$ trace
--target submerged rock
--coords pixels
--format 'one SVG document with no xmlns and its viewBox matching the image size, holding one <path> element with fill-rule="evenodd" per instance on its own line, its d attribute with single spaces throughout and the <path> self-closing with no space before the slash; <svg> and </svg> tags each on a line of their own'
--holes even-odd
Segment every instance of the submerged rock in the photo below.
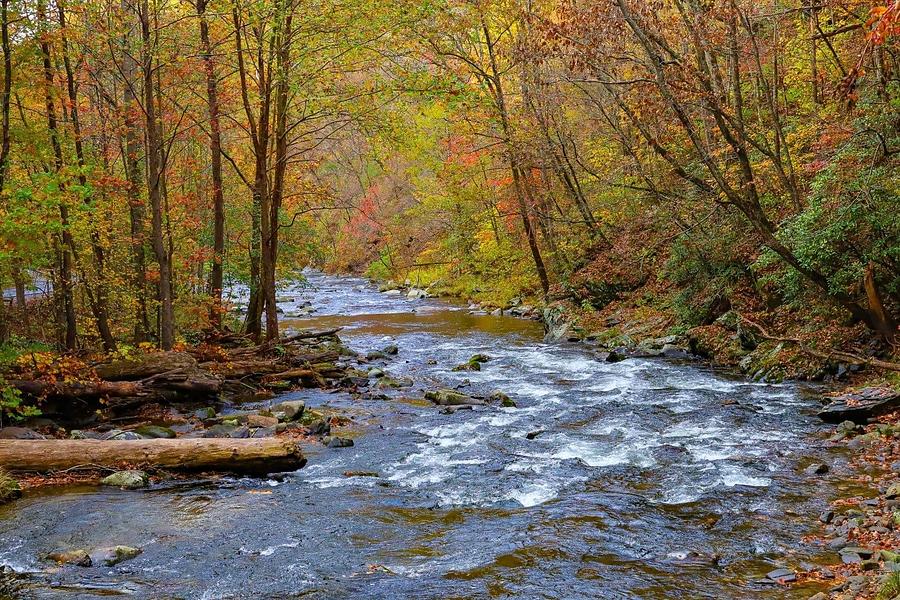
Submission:
<svg viewBox="0 0 900 600">
<path fill-rule="evenodd" d="M 331 437 L 323 440 L 327 447 L 332 448 L 341 448 L 350 447 L 354 446 L 354 442 L 351 438 L 337 437 Z"/>
<path fill-rule="evenodd" d="M 113 566 L 120 563 L 135 558 L 143 552 L 138 548 L 121 545 L 112 547 L 96 549 L 90 553 L 90 560 L 94 566 L 104 565 L 107 566 Z"/>
<path fill-rule="evenodd" d="M 781 568 L 769 572 L 766 576 L 768 579 L 782 583 L 786 583 L 796 581 L 796 576 L 794 572 L 788 569 Z"/>
<path fill-rule="evenodd" d="M 494 402 L 498 402 L 501 407 L 508 408 L 516 408 L 517 406 L 515 402 L 506 394 L 499 390 L 495 390 L 490 394 L 489 399 Z"/>
<path fill-rule="evenodd" d="M 478 405 L 484 404 L 483 401 L 473 398 L 465 394 L 449 389 L 442 389 L 435 391 L 429 391 L 424 394 L 425 398 L 436 404 L 443 406 Z"/>
<path fill-rule="evenodd" d="M 109 486 L 119 487 L 123 489 L 138 489 L 146 487 L 149 483 L 149 478 L 146 472 L 137 470 L 126 470 L 116 472 L 102 479 L 101 484 Z"/>
</svg>

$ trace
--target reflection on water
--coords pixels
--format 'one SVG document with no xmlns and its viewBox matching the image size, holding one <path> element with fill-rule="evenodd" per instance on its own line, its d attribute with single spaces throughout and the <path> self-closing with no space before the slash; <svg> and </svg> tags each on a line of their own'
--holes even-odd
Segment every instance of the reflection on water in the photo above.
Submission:
<svg viewBox="0 0 900 600">
<path fill-rule="evenodd" d="M 413 377 L 415 388 L 386 392 L 388 400 L 309 391 L 290 392 L 312 405 L 342 409 L 353 416 L 357 446 L 338 450 L 309 446 L 309 466 L 283 481 L 227 480 L 212 485 L 133 492 L 81 490 L 34 495 L 0 510 L 0 562 L 35 573 L 33 593 L 39 597 L 91 597 L 119 589 L 141 597 L 264 598 L 302 597 L 439 598 L 505 597 L 586 598 L 773 598 L 809 596 L 809 590 L 788 591 L 750 583 L 791 554 L 833 488 L 827 478 L 811 480 L 797 476 L 799 462 L 821 451 L 810 446 L 816 422 L 803 414 L 809 403 L 797 388 L 746 382 L 690 365 L 643 360 L 609 364 L 595 360 L 589 347 L 543 344 L 538 323 L 510 318 L 468 314 L 466 310 L 434 300 L 416 301 L 380 294 L 362 280 L 311 275 L 311 287 L 287 288 L 280 303 L 285 315 L 316 312 L 283 320 L 285 329 L 343 326 L 342 338 L 361 353 L 396 342 L 401 353 L 383 366 L 392 375 Z M 42 556 L 53 550 L 114 544 L 140 545 L 143 555 L 112 568 L 66 569 L 50 574 Z M 442 415 L 420 396 L 436 386 L 456 386 L 475 394 L 501 389 L 518 403 L 517 409 L 492 408 Z M 477 351 L 491 357 L 479 373 L 451 371 Z M 375 471 L 379 477 L 346 477 L 346 471 Z"/>
</svg>

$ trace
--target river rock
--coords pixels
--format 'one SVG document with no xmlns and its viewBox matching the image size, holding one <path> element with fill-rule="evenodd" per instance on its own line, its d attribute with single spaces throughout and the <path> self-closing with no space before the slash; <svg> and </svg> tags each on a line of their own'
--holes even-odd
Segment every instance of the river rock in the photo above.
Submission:
<svg viewBox="0 0 900 600">
<path fill-rule="evenodd" d="M 148 486 L 149 482 L 149 477 L 144 471 L 134 470 L 118 471 L 102 479 L 100 484 L 117 487 L 124 489 L 140 489 Z"/>
<path fill-rule="evenodd" d="M 504 408 L 516 408 L 517 406 L 515 402 L 506 394 L 499 390 L 495 390 L 490 394 L 489 398 L 491 401 L 499 403 L 500 406 Z"/>
<path fill-rule="evenodd" d="M 276 426 L 262 427 L 251 429 L 249 438 L 266 438 L 275 436 L 277 432 L 277 424 Z"/>
<path fill-rule="evenodd" d="M 250 433 L 248 427 L 235 424 L 221 423 L 211 427 L 201 434 L 203 438 L 232 438 L 236 439 L 241 438 L 248 438 Z"/>
<path fill-rule="evenodd" d="M 452 368 L 452 371 L 456 372 L 471 371 L 481 371 L 481 363 L 476 361 L 468 361 L 468 362 L 460 364 Z"/>
<path fill-rule="evenodd" d="M 174 430 L 168 427 L 153 425 L 144 425 L 136 428 L 132 431 L 145 438 L 154 439 L 172 439 L 176 437 L 176 434 Z"/>
<path fill-rule="evenodd" d="M 96 440 L 103 439 L 103 434 L 96 432 L 92 431 L 76 430 L 72 430 L 69 435 L 70 439 L 94 439 Z"/>
<path fill-rule="evenodd" d="M 120 545 L 112 547 L 96 549 L 90 553 L 90 559 L 93 565 L 97 566 L 102 565 L 109 566 L 113 566 L 127 560 L 133 559 L 143 552 L 138 548 L 131 547 L 129 546 Z"/>
<path fill-rule="evenodd" d="M 847 393 L 832 399 L 831 403 L 821 410 L 817 415 L 823 420 L 830 423 L 836 423 L 847 420 L 857 423 L 866 423 L 870 418 L 879 416 L 900 408 L 900 392 L 889 388 L 877 387 L 871 387 Z"/>
<path fill-rule="evenodd" d="M 113 429 L 101 435 L 100 439 L 105 440 L 137 440 L 144 439 L 141 435 L 132 431 L 124 431 L 116 429 Z"/>
<path fill-rule="evenodd" d="M 424 394 L 425 398 L 436 404 L 443 406 L 476 405 L 482 405 L 484 402 L 471 397 L 451 389 L 441 389 L 436 391 L 429 391 Z"/>
<path fill-rule="evenodd" d="M 564 308 L 560 306 L 552 306 L 544 309 L 542 314 L 545 331 L 545 341 L 550 342 L 558 342 L 567 338 L 574 321 L 571 316 L 567 314 Z"/>
<path fill-rule="evenodd" d="M 391 344 L 382 349 L 382 352 L 387 355 L 397 355 L 399 352 L 399 348 L 397 345 Z"/>
<path fill-rule="evenodd" d="M 544 433 L 544 430 L 536 430 L 534 431 L 528 432 L 525 436 L 525 438 L 529 440 L 533 440 L 543 433 Z"/>
<path fill-rule="evenodd" d="M 270 427 L 275 427 L 279 421 L 276 417 L 258 414 L 249 414 L 246 419 L 246 425 L 251 428 Z"/>
<path fill-rule="evenodd" d="M 892 499 L 900 497 L 900 482 L 895 482 L 889 486 L 886 491 L 884 495 L 886 499 Z"/>
<path fill-rule="evenodd" d="M 823 463 L 812 463 L 804 469 L 804 473 L 808 475 L 819 475 L 823 474 L 828 473 L 829 469 L 828 465 Z"/>
<path fill-rule="evenodd" d="M 374 350 L 376 351 L 371 351 L 366 354 L 366 359 L 371 361 L 372 360 L 382 360 L 390 358 L 385 352 L 378 350 Z"/>
<path fill-rule="evenodd" d="M 313 422 L 309 425 L 308 430 L 309 435 L 320 435 L 324 436 L 329 435 L 331 431 L 331 427 L 329 422 L 325 420 L 319 420 Z"/>
<path fill-rule="evenodd" d="M 51 553 L 46 556 L 46 558 L 59 564 L 69 564 L 82 567 L 88 567 L 92 566 L 92 559 L 87 551 L 79 549 L 79 550 L 60 551 Z"/>
<path fill-rule="evenodd" d="M 415 288 L 410 288 L 406 295 L 407 299 L 413 300 L 422 299 L 428 298 L 429 295 L 427 291 L 421 289 Z"/>
<path fill-rule="evenodd" d="M 305 402 L 298 400 L 296 401 L 285 401 L 273 407 L 272 412 L 280 421 L 289 422 L 301 419 L 305 410 Z"/>
<path fill-rule="evenodd" d="M 0 430 L 0 439 L 15 439 L 19 440 L 38 439 L 46 439 L 44 436 L 30 429 L 22 427 L 16 427 L 5 427 Z"/>
<path fill-rule="evenodd" d="M 769 579 L 781 583 L 786 583 L 796 581 L 796 576 L 794 572 L 788 569 L 781 568 L 769 572 L 766 576 Z"/>
<path fill-rule="evenodd" d="M 341 448 L 350 447 L 354 446 L 354 442 L 351 438 L 337 437 L 326 438 L 327 442 L 323 438 L 323 443 L 325 443 L 327 447 L 332 448 Z"/>
</svg>

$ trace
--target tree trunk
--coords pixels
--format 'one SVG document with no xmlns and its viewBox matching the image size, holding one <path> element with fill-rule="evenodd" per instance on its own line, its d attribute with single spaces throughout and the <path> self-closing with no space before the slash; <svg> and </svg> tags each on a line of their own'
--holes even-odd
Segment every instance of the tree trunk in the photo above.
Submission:
<svg viewBox="0 0 900 600">
<path fill-rule="evenodd" d="M 91 285 L 86 283 L 91 301 L 91 306 L 105 351 L 110 352 L 116 350 L 116 344 L 110 329 L 104 276 L 105 266 L 105 253 L 100 240 L 100 236 L 93 218 L 89 216 L 91 246 L 97 278 L 96 285 L 90 292 Z M 85 172 L 86 168 L 74 75 L 69 54 L 68 40 L 66 34 L 66 20 L 63 0 L 57 0 L 57 8 L 61 33 L 60 37 L 70 110 L 70 115 L 73 129 L 76 157 L 79 169 L 78 178 L 82 190 L 88 190 Z M 83 202 L 89 206 L 92 200 L 86 195 Z"/>
<path fill-rule="evenodd" d="M 545 298 L 549 292 L 549 280 L 531 220 L 529 207 L 525 198 L 523 186 L 526 183 L 521 180 L 519 171 L 520 167 L 514 141 L 511 136 L 512 133 L 503 90 L 501 77 L 497 62 L 493 41 L 486 23 L 482 22 L 482 30 L 485 37 L 490 62 L 495 104 L 499 114 L 502 129 L 507 149 L 507 156 L 512 174 L 514 186 L 514 192 L 528 243 Z"/>
<path fill-rule="evenodd" d="M 172 293 L 170 261 L 164 238 L 164 220 L 162 195 L 163 161 L 163 148 L 156 102 L 156 87 L 154 79 L 154 69 L 148 0 L 141 0 L 140 19 L 142 39 L 142 64 L 144 92 L 144 112 L 146 117 L 147 139 L 147 178 L 151 210 L 152 246 L 159 269 L 158 282 L 158 297 L 160 304 L 160 313 L 159 326 L 161 347 L 166 350 L 170 350 L 174 343 L 174 311 Z"/>
<path fill-rule="evenodd" d="M 136 82 L 137 63 L 129 50 L 126 37 L 123 41 L 123 75 L 125 80 L 123 87 L 123 107 L 125 131 L 124 168 L 129 184 L 128 189 L 129 213 L 131 237 L 131 257 L 133 273 L 133 284 L 136 292 L 137 302 L 134 330 L 134 342 L 139 343 L 149 340 L 150 327 L 146 301 L 147 278 L 146 273 L 145 230 L 145 208 L 141 193 L 141 184 L 142 176 L 139 158 L 141 142 L 137 120 L 139 110 L 134 89 Z M 128 0 L 122 0 L 123 11 L 128 9 Z"/>
<path fill-rule="evenodd" d="M 72 253 L 74 249 L 74 242 L 70 229 L 68 211 L 63 194 L 63 186 L 61 181 L 58 186 L 60 192 L 59 205 L 60 223 L 62 232 L 59 250 L 59 297 L 61 302 L 64 326 L 64 345 L 67 350 L 75 350 L 77 341 L 77 327 L 72 286 Z M 43 60 L 43 69 L 45 89 L 45 103 L 47 114 L 47 125 L 54 156 L 54 165 L 57 176 L 61 172 L 63 165 L 62 149 L 59 139 L 54 98 L 54 76 L 47 30 L 47 18 L 45 4 L 43 0 L 37 2 L 37 13 L 40 30 L 40 48 Z"/>
<path fill-rule="evenodd" d="M 217 329 L 221 327 L 222 312 L 223 264 L 225 248 L 224 230 L 225 220 L 222 174 L 221 139 L 217 81 L 210 40 L 206 11 L 208 0 L 197 0 L 197 11 L 200 21 L 200 30 L 201 48 L 206 76 L 208 113 L 210 118 L 210 141 L 211 167 L 214 215 L 213 254 L 209 285 L 212 304 L 210 315 L 211 325 Z"/>
<path fill-rule="evenodd" d="M 266 339 L 271 341 L 279 337 L 276 298 L 276 272 L 278 249 L 279 217 L 284 191 L 284 185 L 287 166 L 287 152 L 288 72 L 290 61 L 290 49 L 292 34 L 292 15 L 288 12 L 283 18 L 278 36 L 278 53 L 276 62 L 277 80 L 275 91 L 275 159 L 273 182 L 270 201 L 269 232 L 264 249 L 263 265 L 266 312 Z"/>
<path fill-rule="evenodd" d="M 2 92 L 0 96 L 0 196 L 5 188 L 10 150 L 10 115 L 12 72 L 12 64 L 11 47 L 9 33 L 9 27 L 8 8 L 9 0 L 0 0 L 0 48 L 3 54 L 3 70 L 4 74 Z"/>
<path fill-rule="evenodd" d="M 43 472 L 81 467 L 151 467 L 182 471 L 223 471 L 257 475 L 301 469 L 306 463 L 298 442 L 275 438 L 247 439 L 185 439 L 119 440 L 0 440 L 0 463 L 9 471 L 34 471 Z"/>
</svg>

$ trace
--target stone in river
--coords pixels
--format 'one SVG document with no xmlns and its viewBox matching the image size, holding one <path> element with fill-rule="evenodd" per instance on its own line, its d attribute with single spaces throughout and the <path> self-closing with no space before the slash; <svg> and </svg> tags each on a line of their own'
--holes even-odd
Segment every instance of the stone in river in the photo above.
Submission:
<svg viewBox="0 0 900 600">
<path fill-rule="evenodd" d="M 874 551 L 872 550 L 860 547 L 852 547 L 848 546 L 841 549 L 840 552 L 842 554 L 848 553 L 849 554 L 855 554 L 864 559 L 869 559 L 874 555 Z"/>
<path fill-rule="evenodd" d="M 847 393 L 832 399 L 831 403 L 821 410 L 817 415 L 823 420 L 830 423 L 838 423 L 842 421 L 849 420 L 855 423 L 865 423 L 870 418 L 879 416 L 900 408 L 900 392 L 889 388 L 881 387 L 871 387 Z"/>
<path fill-rule="evenodd" d="M 823 523 L 828 524 L 833 520 L 834 516 L 834 510 L 826 510 L 820 515 L 819 520 Z"/>
<path fill-rule="evenodd" d="M 100 484 L 118 487 L 125 489 L 137 489 L 147 487 L 149 480 L 147 473 L 137 470 L 125 470 L 118 471 L 102 479 Z"/>
<path fill-rule="evenodd" d="M 44 439 L 46 437 L 30 429 L 22 427 L 5 427 L 0 430 L 0 439 L 16 439 L 20 440 L 35 439 Z"/>
<path fill-rule="evenodd" d="M 544 432 L 543 430 L 537 430 L 529 432 L 525 436 L 527 440 L 532 440 L 536 438 Z"/>
<path fill-rule="evenodd" d="M 429 391 L 425 393 L 425 398 L 436 404 L 444 406 L 475 405 L 480 405 L 484 402 L 456 391 L 448 389 L 441 389 L 436 391 Z"/>
<path fill-rule="evenodd" d="M 143 436 L 132 431 L 125 431 L 114 429 L 102 435 L 100 439 L 105 440 L 137 440 L 144 439 Z"/>
<path fill-rule="evenodd" d="M 276 417 L 256 414 L 252 414 L 247 416 L 246 424 L 250 427 L 274 427 L 278 424 L 278 420 Z"/>
<path fill-rule="evenodd" d="M 276 427 L 278 426 L 273 426 L 271 427 L 261 427 L 252 429 L 250 434 L 250 438 L 264 438 L 271 437 L 275 436 L 277 432 Z"/>
<path fill-rule="evenodd" d="M 766 577 L 771 580 L 776 581 L 783 583 L 792 582 L 796 580 L 796 576 L 794 572 L 788 569 L 781 568 L 783 569 L 777 569 L 767 573 Z"/>
<path fill-rule="evenodd" d="M 211 427 L 203 433 L 202 437 L 207 438 L 245 438 L 249 437 L 249 428 L 236 425 L 223 423 Z"/>
<path fill-rule="evenodd" d="M 90 553 L 90 559 L 93 565 L 97 566 L 102 565 L 109 566 L 113 566 L 127 560 L 133 559 L 141 553 L 141 549 L 128 546 L 120 545 L 112 547 L 96 549 Z"/>
<path fill-rule="evenodd" d="M 301 401 L 285 401 L 273 407 L 273 414 L 279 417 L 280 420 L 288 422 L 298 420 L 302 417 L 305 410 L 305 402 Z"/>
<path fill-rule="evenodd" d="M 804 468 L 804 473 L 808 475 L 819 475 L 827 473 L 829 470 L 829 465 L 822 463 L 811 463 L 805 470 Z"/>
<path fill-rule="evenodd" d="M 391 344 L 382 349 L 382 352 L 387 355 L 394 355 L 398 354 L 399 350 L 399 348 L 397 345 Z"/>
<path fill-rule="evenodd" d="M 324 420 L 318 420 L 309 425 L 308 431 L 310 435 L 329 435 L 331 430 L 330 423 Z"/>
<path fill-rule="evenodd" d="M 340 437 L 332 437 L 326 443 L 327 447 L 332 448 L 341 448 L 350 447 L 354 446 L 354 442 L 352 439 Z"/>
<path fill-rule="evenodd" d="M 68 551 L 64 551 L 54 552 L 47 555 L 46 558 L 59 564 L 70 564 L 82 567 L 88 567 L 92 566 L 92 561 L 90 556 L 86 550 L 70 550 Z"/>
</svg>

